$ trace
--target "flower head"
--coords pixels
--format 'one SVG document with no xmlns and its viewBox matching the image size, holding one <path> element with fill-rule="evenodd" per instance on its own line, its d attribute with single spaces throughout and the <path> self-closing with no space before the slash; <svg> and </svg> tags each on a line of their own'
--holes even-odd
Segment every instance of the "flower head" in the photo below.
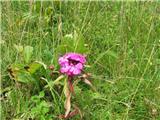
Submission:
<svg viewBox="0 0 160 120">
<path fill-rule="evenodd" d="M 63 56 L 59 58 L 59 63 L 61 67 L 60 72 L 63 73 L 64 73 L 70 76 L 79 75 L 81 72 L 83 68 L 86 61 L 85 56 L 81 55 L 82 54 L 72 53 L 68 53 Z"/>
</svg>

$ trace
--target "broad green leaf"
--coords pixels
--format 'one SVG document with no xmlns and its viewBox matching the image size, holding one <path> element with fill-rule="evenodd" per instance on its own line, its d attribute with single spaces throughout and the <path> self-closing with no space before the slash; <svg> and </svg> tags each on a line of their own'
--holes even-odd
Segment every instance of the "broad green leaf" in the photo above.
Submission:
<svg viewBox="0 0 160 120">
<path fill-rule="evenodd" d="M 33 74 L 39 69 L 43 66 L 43 65 L 37 62 L 34 62 L 30 64 L 26 67 L 28 67 L 27 70 L 28 71 L 32 74 Z"/>
<path fill-rule="evenodd" d="M 20 71 L 16 73 L 15 80 L 19 81 L 20 82 L 26 83 L 30 83 L 35 81 L 33 77 L 31 76 L 29 72 L 24 71 Z"/>
<path fill-rule="evenodd" d="M 27 83 L 34 82 L 36 81 L 34 79 L 29 72 L 25 69 L 23 64 L 13 64 L 11 65 L 10 66 L 8 69 L 9 74 L 11 78 L 19 82 Z"/>
<path fill-rule="evenodd" d="M 12 69 L 13 71 L 17 71 L 23 69 L 24 69 L 24 65 L 22 64 L 17 64 L 19 63 L 10 65 L 8 69 Z"/>
<path fill-rule="evenodd" d="M 33 47 L 29 46 L 25 46 L 24 48 L 24 52 L 23 50 L 24 54 L 23 52 L 25 62 L 28 63 L 30 62 L 31 57 L 33 53 Z"/>
</svg>

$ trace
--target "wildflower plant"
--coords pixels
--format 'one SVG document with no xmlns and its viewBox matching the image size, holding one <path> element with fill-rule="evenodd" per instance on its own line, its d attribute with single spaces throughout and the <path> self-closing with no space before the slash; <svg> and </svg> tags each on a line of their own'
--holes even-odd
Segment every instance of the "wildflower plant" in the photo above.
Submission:
<svg viewBox="0 0 160 120">
<path fill-rule="evenodd" d="M 57 113 L 58 118 L 63 119 L 67 119 L 79 113 L 82 118 L 82 114 L 81 111 L 78 106 L 79 105 L 73 105 L 71 104 L 71 100 L 72 96 L 75 96 L 76 94 L 74 90 L 74 86 L 79 82 L 76 81 L 82 81 L 87 84 L 91 86 L 93 89 L 93 87 L 90 81 L 88 80 L 89 74 L 85 72 L 85 65 L 87 62 L 85 53 L 86 49 L 84 46 L 84 40 L 79 38 L 75 32 L 74 36 L 70 35 L 65 36 L 61 43 L 57 48 L 54 57 L 53 63 L 47 67 L 48 65 L 47 66 L 44 62 L 38 61 L 34 61 L 31 59 L 34 51 L 33 47 L 29 46 L 24 47 L 20 45 L 15 45 L 16 50 L 19 54 L 20 60 L 18 63 L 16 63 L 9 65 L 8 70 L 10 78 L 16 81 L 16 85 L 18 82 L 18 87 L 20 83 L 29 85 L 27 89 L 30 89 L 31 92 L 36 91 L 40 92 L 38 93 L 44 92 L 48 89 L 51 93 L 54 103 L 53 101 L 54 108 L 58 107 L 57 108 L 57 110 L 53 110 Z M 63 96 L 63 92 L 65 96 L 65 101 L 62 100 L 64 103 L 65 113 L 61 115 L 61 110 L 59 110 L 63 107 L 60 107 L 58 101 L 62 99 L 61 98 L 62 97 L 55 97 L 58 96 Z M 31 118 L 38 118 L 38 116 L 32 116 L 35 115 L 33 111 L 31 111 L 32 115 Z M 46 113 L 45 111 L 44 116 L 48 112 L 50 112 L 48 107 Z M 60 86 L 60 91 L 55 87 Z M 57 54 L 61 54 L 60 58 Z M 54 62 L 55 58 L 58 62 Z M 65 45 L 66 49 L 62 49 L 60 48 L 64 48 Z M 72 106 L 75 109 L 71 110 Z M 36 105 L 34 108 L 38 109 L 37 108 Z M 42 98 L 46 97 L 44 95 Z M 23 84 L 21 87 L 23 88 Z"/>
<path fill-rule="evenodd" d="M 74 91 L 73 87 L 74 77 L 79 75 L 83 72 L 85 71 L 83 69 L 86 62 L 86 60 L 85 56 L 77 53 L 66 53 L 65 55 L 59 58 L 59 63 L 61 67 L 60 70 L 61 73 L 66 75 L 67 77 L 67 83 L 68 83 L 65 93 L 66 99 L 65 104 L 65 108 L 66 110 L 65 115 L 62 115 L 59 117 L 63 118 L 67 118 L 78 112 L 78 109 L 76 109 L 72 112 L 70 114 L 71 102 L 70 104 L 71 98 L 71 94 L 75 94 Z M 88 83 L 92 84 L 88 81 L 87 79 Z"/>
</svg>

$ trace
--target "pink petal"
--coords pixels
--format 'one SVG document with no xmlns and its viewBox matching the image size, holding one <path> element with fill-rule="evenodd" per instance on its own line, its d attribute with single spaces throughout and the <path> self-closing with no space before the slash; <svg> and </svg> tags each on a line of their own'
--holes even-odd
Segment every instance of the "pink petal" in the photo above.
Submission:
<svg viewBox="0 0 160 120">
<path fill-rule="evenodd" d="M 70 67 L 68 66 L 64 67 L 63 66 L 60 70 L 61 73 L 65 73 L 69 71 Z"/>
<path fill-rule="evenodd" d="M 61 66 L 64 64 L 68 63 L 68 59 L 64 58 L 65 57 L 60 57 L 58 61 Z"/>
<path fill-rule="evenodd" d="M 81 70 L 79 69 L 74 69 L 73 74 L 76 75 L 77 75 L 81 73 Z"/>
<path fill-rule="evenodd" d="M 86 61 L 85 57 L 83 56 L 80 57 L 80 62 L 84 64 Z"/>
<path fill-rule="evenodd" d="M 83 67 L 84 66 L 80 63 L 76 64 L 78 65 L 75 65 L 76 68 L 81 70 Z"/>
<path fill-rule="evenodd" d="M 75 68 L 72 66 L 71 66 L 69 70 L 70 73 L 74 73 L 73 72 Z"/>
</svg>

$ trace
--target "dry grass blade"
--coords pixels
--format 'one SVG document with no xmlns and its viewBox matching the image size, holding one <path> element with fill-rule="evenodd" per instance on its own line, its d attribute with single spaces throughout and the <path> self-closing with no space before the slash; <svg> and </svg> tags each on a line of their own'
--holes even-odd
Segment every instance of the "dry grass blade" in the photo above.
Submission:
<svg viewBox="0 0 160 120">
<path fill-rule="evenodd" d="M 65 119 L 67 117 L 70 111 L 71 107 L 71 94 L 69 90 L 67 89 L 69 88 L 66 88 L 65 93 L 66 98 L 65 105 L 64 106 L 66 110 L 65 113 Z"/>
<path fill-rule="evenodd" d="M 85 83 L 91 87 L 95 92 L 96 90 L 96 89 L 88 79 L 83 79 L 84 83 Z"/>
</svg>

